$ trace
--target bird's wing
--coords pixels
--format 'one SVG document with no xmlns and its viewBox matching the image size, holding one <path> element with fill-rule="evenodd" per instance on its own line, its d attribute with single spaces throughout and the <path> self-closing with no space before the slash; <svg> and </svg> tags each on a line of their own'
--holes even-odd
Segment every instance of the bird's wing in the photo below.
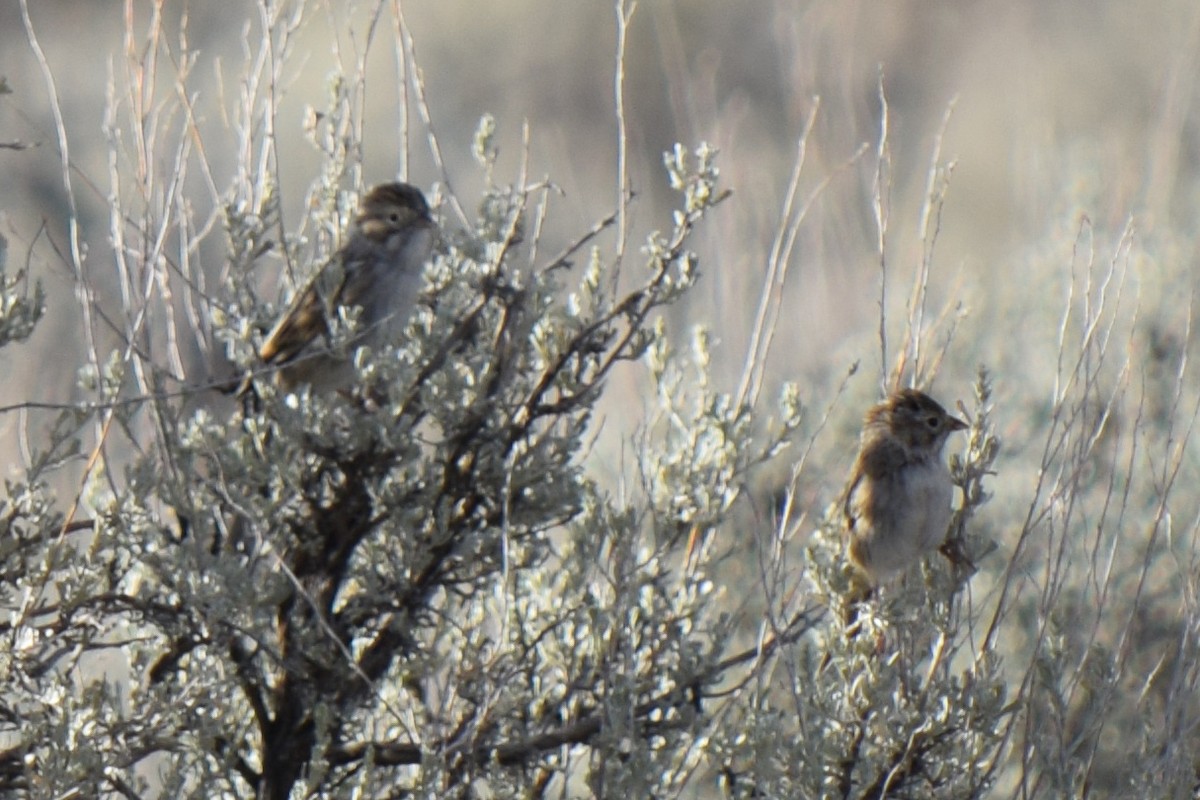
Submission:
<svg viewBox="0 0 1200 800">
<path fill-rule="evenodd" d="M 853 469 L 851 479 L 844 492 L 842 504 L 842 508 L 848 529 L 854 529 L 857 516 L 855 511 L 853 502 L 855 490 L 863 479 L 864 473 L 857 461 Z"/>
<path fill-rule="evenodd" d="M 310 284 L 272 330 L 259 350 L 259 356 L 265 363 L 282 363 L 290 360 L 300 353 L 314 338 L 327 332 L 327 325 L 325 317 L 325 305 L 314 286 Z"/>
<path fill-rule="evenodd" d="M 329 335 L 327 315 L 332 297 L 336 303 L 342 291 L 345 275 L 339 259 L 335 258 L 319 270 L 293 301 L 288 310 L 270 332 L 259 350 L 258 355 L 263 362 L 270 364 L 286 363 L 294 358 L 318 337 Z"/>
</svg>

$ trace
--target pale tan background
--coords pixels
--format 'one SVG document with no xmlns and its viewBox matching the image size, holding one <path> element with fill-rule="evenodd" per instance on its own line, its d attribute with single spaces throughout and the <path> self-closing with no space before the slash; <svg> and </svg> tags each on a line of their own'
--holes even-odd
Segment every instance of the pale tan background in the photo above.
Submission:
<svg viewBox="0 0 1200 800">
<path fill-rule="evenodd" d="M 1186 423 L 1197 380 L 1180 367 L 1184 414 L 1137 406 L 1138 389 L 1169 398 L 1196 282 L 1198 98 L 1200 5 L 1186 0 L 955 0 L 642 0 L 633 19 L 625 70 L 631 182 L 637 193 L 631 263 L 644 232 L 671 224 L 661 154 L 675 142 L 716 145 L 725 186 L 735 191 L 696 238 L 703 278 L 686 305 L 670 313 L 681 342 L 692 323 L 714 328 L 714 377 L 730 390 L 744 366 L 747 342 L 798 138 L 820 99 L 800 195 L 830 179 L 800 230 L 767 384 L 797 380 L 812 432 L 851 364 L 862 364 L 796 492 L 808 526 L 835 495 L 851 461 L 858 416 L 878 390 L 878 258 L 872 208 L 881 120 L 878 84 L 881 71 L 889 105 L 891 334 L 897 336 L 906 282 L 921 258 L 920 217 L 935 139 L 953 101 L 940 156 L 955 164 L 932 262 L 931 308 L 960 302 L 966 312 L 934 392 L 948 405 L 969 397 L 977 363 L 993 371 L 1003 457 L 989 489 L 998 497 L 977 519 L 999 543 L 983 572 L 1005 565 L 1037 486 L 1034 475 L 1050 419 L 1058 335 L 1068 294 L 1111 261 L 1128 277 L 1122 315 L 1139 302 L 1137 326 L 1118 327 L 1112 350 L 1124 350 L 1135 369 L 1109 385 L 1134 387 L 1102 432 L 1139 450 L 1129 461 L 1146 485 L 1105 537 L 1144 531 L 1160 485 L 1155 473 L 1182 431 L 1154 431 L 1163 418 Z M 409 0 L 404 4 L 447 168 L 445 177 L 433 166 L 415 115 L 410 179 L 428 190 L 445 179 L 469 210 L 483 183 L 469 148 L 479 115 L 490 111 L 499 122 L 500 180 L 511 180 L 520 157 L 522 121 L 530 124 L 530 177 L 547 176 L 565 192 L 553 205 L 543 252 L 551 253 L 617 206 L 613 76 L 616 19 L 609 0 Z M 48 317 L 30 341 L 0 351 L 0 404 L 78 400 L 74 373 L 85 357 L 71 269 L 56 252 L 67 248 L 67 209 L 51 105 L 15 0 L 0 0 L 0 72 L 14 92 L 0 97 L 0 142 L 35 144 L 29 149 L 0 149 L 0 232 L 9 240 L 9 269 L 27 266 L 50 290 Z M 109 75 L 123 87 L 125 4 L 114 0 L 28 0 L 65 115 L 87 269 L 101 311 L 121 318 L 107 208 L 109 151 L 104 126 Z M 276 131 L 285 222 L 294 227 L 322 163 L 301 133 L 306 106 L 323 107 L 338 45 L 343 63 L 353 63 L 372 5 L 313 0 L 287 66 Z M 234 182 L 236 136 L 225 120 L 245 73 L 243 36 L 257 49 L 260 2 L 166 2 L 167 31 L 177 30 L 186 7 L 188 44 L 196 59 L 187 87 L 219 192 Z M 400 164 L 395 59 L 389 13 L 385 11 L 368 59 L 364 181 L 395 177 Z M 646 394 L 645 374 L 629 370 L 605 397 L 600 457 L 625 453 L 620 438 Z M 0 414 L 0 460 L 19 473 L 21 415 Z M 1162 579 L 1145 618 L 1173 620 L 1180 589 Z M 219 273 L 227 255 L 218 231 L 198 253 L 206 272 Z M 1173 497 L 1178 520 L 1196 520 L 1196 493 L 1186 490 Z M 1178 486 L 1200 482 L 1200 458 L 1185 452 Z M 201 214 L 214 203 L 193 172 L 186 187 Z M 1157 672 L 1158 648 L 1146 646 L 1133 678 Z M 192 351 L 188 378 L 202 382 L 216 367 Z M 132 0 L 135 32 L 148 29 L 149 2 Z M 158 98 L 171 98 L 172 64 L 162 63 Z M 1081 320 L 1073 316 L 1063 353 L 1072 358 Z M 28 420 L 32 447 L 49 413 L 33 413 Z M 616 458 L 597 457 L 596 470 L 628 471 Z M 113 117 L 128 137 L 128 107 Z M 1036 564 L 1043 536 L 1023 555 Z M 1098 463 L 1099 478 L 1124 469 Z M 102 348 L 117 346 L 98 324 Z M 1150 429 L 1150 447 L 1130 435 Z M 1089 514 L 1109 506 L 1089 496 Z M 795 449 L 777 465 L 785 475 Z M 866 143 L 863 158 L 843 166 Z"/>
<path fill-rule="evenodd" d="M 832 182 L 804 224 L 788 285 L 788 308 L 773 357 L 774 378 L 800 380 L 806 398 L 821 403 L 854 360 L 864 363 L 855 391 L 866 398 L 878 383 L 876 259 L 871 197 L 880 120 L 877 80 L 881 69 L 890 106 L 891 204 L 890 258 L 899 286 L 920 258 L 919 215 L 935 135 L 952 100 L 957 97 L 941 154 L 956 162 L 934 260 L 933 299 L 959 299 L 971 310 L 939 384 L 948 402 L 967 396 L 975 364 L 983 361 L 996 371 L 1002 399 L 1039 375 L 1036 343 L 1054 330 L 1053 303 L 1064 295 L 1073 230 L 1086 212 L 1101 238 L 1114 238 L 1131 216 L 1148 248 L 1168 232 L 1191 233 L 1195 208 L 1195 106 L 1200 7 L 1187 2 L 997 0 L 976 2 L 723 2 L 643 1 L 634 15 L 626 64 L 631 185 L 638 193 L 634 245 L 647 229 L 670 225 L 660 154 L 675 142 L 715 144 L 725 184 L 736 193 L 699 237 L 703 278 L 689 305 L 674 322 L 715 327 L 717 375 L 731 384 L 742 368 L 750 323 L 799 133 L 821 97 L 801 192 L 832 175 Z M 553 208 L 546 253 L 613 209 L 616 202 L 612 76 L 616 16 L 608 0 L 439 1 L 404 4 L 453 189 L 470 209 L 483 180 L 470 157 L 471 134 L 484 111 L 497 116 L 501 149 L 500 179 L 511 179 L 518 161 L 522 120 L 531 128 L 531 177 L 548 176 L 566 192 Z M 15 0 L 0 0 L 0 71 L 15 93 L 0 98 L 0 140 L 38 144 L 30 150 L 0 150 L 0 232 L 10 240 L 10 267 L 29 266 L 51 289 L 49 317 L 30 342 L 0 352 L 0 402 L 71 399 L 81 343 L 70 272 L 48 243 L 64 248 L 66 211 L 51 109 Z M 36 0 L 31 18 L 55 77 L 69 135 L 87 262 L 103 307 L 120 308 L 111 291 L 104 116 L 107 75 L 122 70 L 124 3 Z M 323 104 L 336 41 L 345 60 L 364 37 L 368 3 L 349 12 L 314 3 L 299 33 L 278 123 L 284 210 L 294 221 L 320 160 L 300 135 L 304 107 Z M 218 187 L 231 178 L 233 137 L 222 120 L 242 72 L 242 37 L 259 35 L 257 3 L 167 3 L 164 12 L 173 21 L 187 8 L 189 45 L 199 56 L 190 83 Z M 368 62 L 367 182 L 386 179 L 398 170 L 395 59 L 390 18 L 385 11 Z M 427 189 L 440 179 L 418 133 L 410 178 Z M 1170 250 L 1173 274 L 1189 274 L 1190 249 Z M 215 271 L 223 256 L 215 236 L 203 256 Z M 146 3 L 135 3 L 135 30 L 146 28 Z M 841 165 L 865 142 L 869 152 L 848 170 Z M 10 435 L 17 418 L 9 414 L 0 425 Z"/>
</svg>

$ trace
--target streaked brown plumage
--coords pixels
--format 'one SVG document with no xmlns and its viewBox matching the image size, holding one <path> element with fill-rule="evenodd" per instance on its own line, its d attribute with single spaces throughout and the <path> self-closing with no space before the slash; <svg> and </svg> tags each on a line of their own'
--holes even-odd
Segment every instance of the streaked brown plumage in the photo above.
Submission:
<svg viewBox="0 0 1200 800">
<path fill-rule="evenodd" d="M 347 354 L 331 352 L 329 319 L 338 313 L 338 307 L 360 307 L 354 346 L 385 341 L 406 320 L 419 293 L 423 265 L 431 250 L 436 230 L 423 194 L 414 186 L 404 183 L 387 183 L 371 189 L 363 199 L 348 240 L 330 262 L 300 292 L 263 342 L 257 354 L 265 364 L 280 367 L 276 377 L 281 388 L 292 389 L 306 382 L 315 390 L 345 387 L 355 374 Z"/>
</svg>

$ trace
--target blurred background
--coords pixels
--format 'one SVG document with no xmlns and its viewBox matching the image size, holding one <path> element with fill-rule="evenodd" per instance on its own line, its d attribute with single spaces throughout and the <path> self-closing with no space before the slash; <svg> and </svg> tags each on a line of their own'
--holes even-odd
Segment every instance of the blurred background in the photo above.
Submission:
<svg viewBox="0 0 1200 800">
<path fill-rule="evenodd" d="M 1090 612 L 1131 664 L 1125 688 L 1142 703 L 1179 652 L 1172 638 L 1181 603 L 1195 596 L 1196 524 L 1165 536 L 1171 520 L 1200 520 L 1200 461 L 1187 443 L 1200 386 L 1189 363 L 1197 269 L 1200 5 L 1182 0 L 977 0 L 966 2 L 847 0 L 641 0 L 629 19 L 623 86 L 632 210 L 626 270 L 640 261 L 639 244 L 653 229 L 668 229 L 680 199 L 668 187 L 661 157 L 676 144 L 715 146 L 724 187 L 734 191 L 697 232 L 701 282 L 684 304 L 669 311 L 674 340 L 685 346 L 695 324 L 711 330 L 714 382 L 732 392 L 744 370 L 776 238 L 795 223 L 764 399 L 792 380 L 812 412 L 798 438 L 814 437 L 811 467 L 794 482 L 798 508 L 815 516 L 835 497 L 853 458 L 860 417 L 896 361 L 915 277 L 928 270 L 928 304 L 920 328 L 926 358 L 945 348 L 932 393 L 948 407 L 970 399 L 978 365 L 991 371 L 1003 454 L 978 526 L 1000 546 L 970 589 L 979 595 L 1006 566 L 1036 606 L 1037 560 L 1055 548 L 1093 548 L 1076 563 L 1117 566 L 1095 584 L 1071 574 L 1068 590 L 1012 621 L 1016 638 L 1052 606 L 1068 623 Z M 495 181 L 513 183 L 527 158 L 529 183 L 548 178 L 555 186 L 538 253 L 546 259 L 618 207 L 618 133 L 613 99 L 619 16 L 609 0 L 222 3 L 0 0 L 0 157 L 0 234 L 8 241 L 8 270 L 25 269 L 48 288 L 48 316 L 29 341 L 0 350 L 0 404 L 73 402 L 94 396 L 77 385 L 80 366 L 121 347 L 141 290 L 165 301 L 144 319 L 155 348 L 169 340 L 168 288 L 218 302 L 240 281 L 252 281 L 266 297 L 285 299 L 296 279 L 273 254 L 247 274 L 233 272 L 221 208 L 245 202 L 266 174 L 278 193 L 285 230 L 301 229 L 328 159 L 305 133 L 330 108 L 335 76 L 351 76 L 343 99 L 360 129 L 348 131 L 352 184 L 406 178 L 439 199 L 442 226 L 460 226 L 451 196 L 471 215 L 487 179 L 470 150 L 480 115 L 495 115 L 499 153 Z M 628 369 L 603 400 L 594 468 L 621 478 L 626 434 L 654 402 L 644 370 Z M 150 354 L 183 390 L 229 375 L 224 345 L 199 335 L 174 343 L 181 359 Z M 16 473 L 53 412 L 0 414 L 0 452 Z M 135 260 L 160 233 L 207 289 Z M 792 449 L 764 477 L 778 488 L 797 459 Z M 1053 408 L 1077 378 L 1078 417 Z M 800 152 L 804 154 L 790 218 L 783 213 Z M 420 115 L 413 68 L 418 68 L 431 125 Z M 1059 473 L 1067 489 L 1041 482 L 1066 450 Z M 889 345 L 886 364 L 879 349 L 881 301 Z M 607 259 L 617 246 L 612 229 L 599 239 Z M 70 159 L 64 173 L 57 107 Z M 192 331 L 208 331 L 202 301 Z M 770 524 L 747 527 L 746 536 L 770 534 Z M 1045 456 L 1056 429 L 1063 448 Z M 882 248 L 877 212 L 888 219 Z M 200 390 L 197 402 L 222 402 Z"/>
<path fill-rule="evenodd" d="M 999 400 L 1036 396 L 1053 381 L 1058 329 L 1076 263 L 1115 255 L 1130 230 L 1138 247 L 1124 250 L 1144 311 L 1170 344 L 1188 323 L 1197 203 L 1196 116 L 1200 7 L 1186 2 L 988 0 L 960 3 L 771 0 L 749 4 L 656 0 L 638 3 L 629 21 L 624 88 L 630 185 L 636 195 L 631 221 L 630 256 L 648 230 L 667 227 L 678 199 L 666 184 L 661 155 L 675 143 L 715 145 L 724 185 L 735 192 L 699 233 L 702 282 L 672 321 L 683 342 L 693 323 L 712 328 L 716 378 L 733 388 L 745 365 L 753 321 L 802 135 L 811 121 L 796 204 L 812 199 L 791 255 L 767 387 L 797 380 L 803 399 L 822 408 L 853 364 L 861 363 L 841 427 L 853 436 L 859 412 L 880 390 L 879 253 L 874 194 L 883 174 L 892 361 L 913 276 L 923 262 L 931 268 L 929 316 L 963 314 L 934 390 L 947 406 L 966 398 L 978 363 L 994 370 Z M 0 0 L 0 71 L 12 92 L 0 98 L 0 231 L 9 243 L 9 269 L 26 268 L 49 288 L 48 317 L 30 341 L 0 352 L 0 404 L 77 400 L 76 367 L 84 361 L 83 317 L 69 260 L 71 217 L 46 69 L 63 115 L 85 269 L 98 313 L 92 323 L 102 354 L 119 342 L 103 321 L 123 309 L 109 213 L 113 183 L 166 168 L 176 156 L 165 144 L 143 161 L 132 146 L 139 90 L 164 114 L 146 135 L 189 144 L 194 164 L 179 194 L 202 221 L 228 199 L 250 148 L 234 123 L 269 21 L 288 30 L 288 57 L 277 86 L 254 85 L 249 106 L 276 99 L 274 166 L 285 226 L 297 226 L 324 158 L 305 138 L 305 121 L 328 105 L 333 75 L 361 68 L 362 183 L 401 176 L 473 210 L 485 176 L 470 156 L 473 131 L 484 112 L 498 120 L 499 182 L 515 181 L 527 123 L 529 178 L 556 184 L 541 253 L 553 253 L 618 205 L 613 87 L 618 15 L 608 0 L 408 3 L 288 4 L 129 3 L 59 0 L 29 3 L 28 27 L 18 0 Z M 400 85 L 397 9 L 409 31 L 445 169 L 435 163 L 412 89 Z M 221 275 L 228 250 L 218 223 L 194 254 L 198 271 Z M 221 353 L 187 349 L 186 378 L 197 384 L 222 371 Z M 159 47 L 153 88 L 130 78 L 129 65 L 147 57 L 147 36 Z M 1037 420 L 1018 412 L 1003 418 L 1006 443 L 1017 451 Z M 946 177 L 945 205 L 923 223 L 926 197 Z M 880 172 L 881 84 L 887 103 L 887 162 Z M 168 139 L 165 129 L 183 129 L 183 96 L 189 99 L 195 132 Z M 23 417 L 0 417 L 0 433 L 11 447 Z M 285 296 L 289 287 L 265 272 L 255 278 Z M 400 133 L 407 98 L 407 147 Z M 459 224 L 443 207 L 443 224 Z"/>
</svg>

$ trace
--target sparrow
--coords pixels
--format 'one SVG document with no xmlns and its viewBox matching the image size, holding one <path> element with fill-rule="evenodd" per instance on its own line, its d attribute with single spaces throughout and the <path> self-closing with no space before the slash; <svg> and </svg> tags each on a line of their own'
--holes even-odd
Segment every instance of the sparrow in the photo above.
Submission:
<svg viewBox="0 0 1200 800">
<path fill-rule="evenodd" d="M 289 392 L 307 383 L 314 392 L 350 389 L 356 374 L 349 352 L 334 350 L 329 319 L 337 317 L 340 309 L 360 308 L 350 348 L 389 342 L 409 317 L 421 290 L 423 266 L 431 253 L 437 230 L 423 193 L 411 184 L 396 182 L 375 186 L 363 198 L 346 242 L 295 298 L 265 338 L 257 353 L 264 366 L 277 368 L 276 383 Z"/>
<path fill-rule="evenodd" d="M 926 393 L 904 388 L 870 409 L 865 416 L 859 451 L 853 467 L 843 506 L 849 561 L 869 587 L 874 588 L 902 574 L 927 552 L 945 543 L 951 518 L 952 480 L 941 453 L 950 434 L 968 428 L 966 423 L 950 414 Z"/>
</svg>

